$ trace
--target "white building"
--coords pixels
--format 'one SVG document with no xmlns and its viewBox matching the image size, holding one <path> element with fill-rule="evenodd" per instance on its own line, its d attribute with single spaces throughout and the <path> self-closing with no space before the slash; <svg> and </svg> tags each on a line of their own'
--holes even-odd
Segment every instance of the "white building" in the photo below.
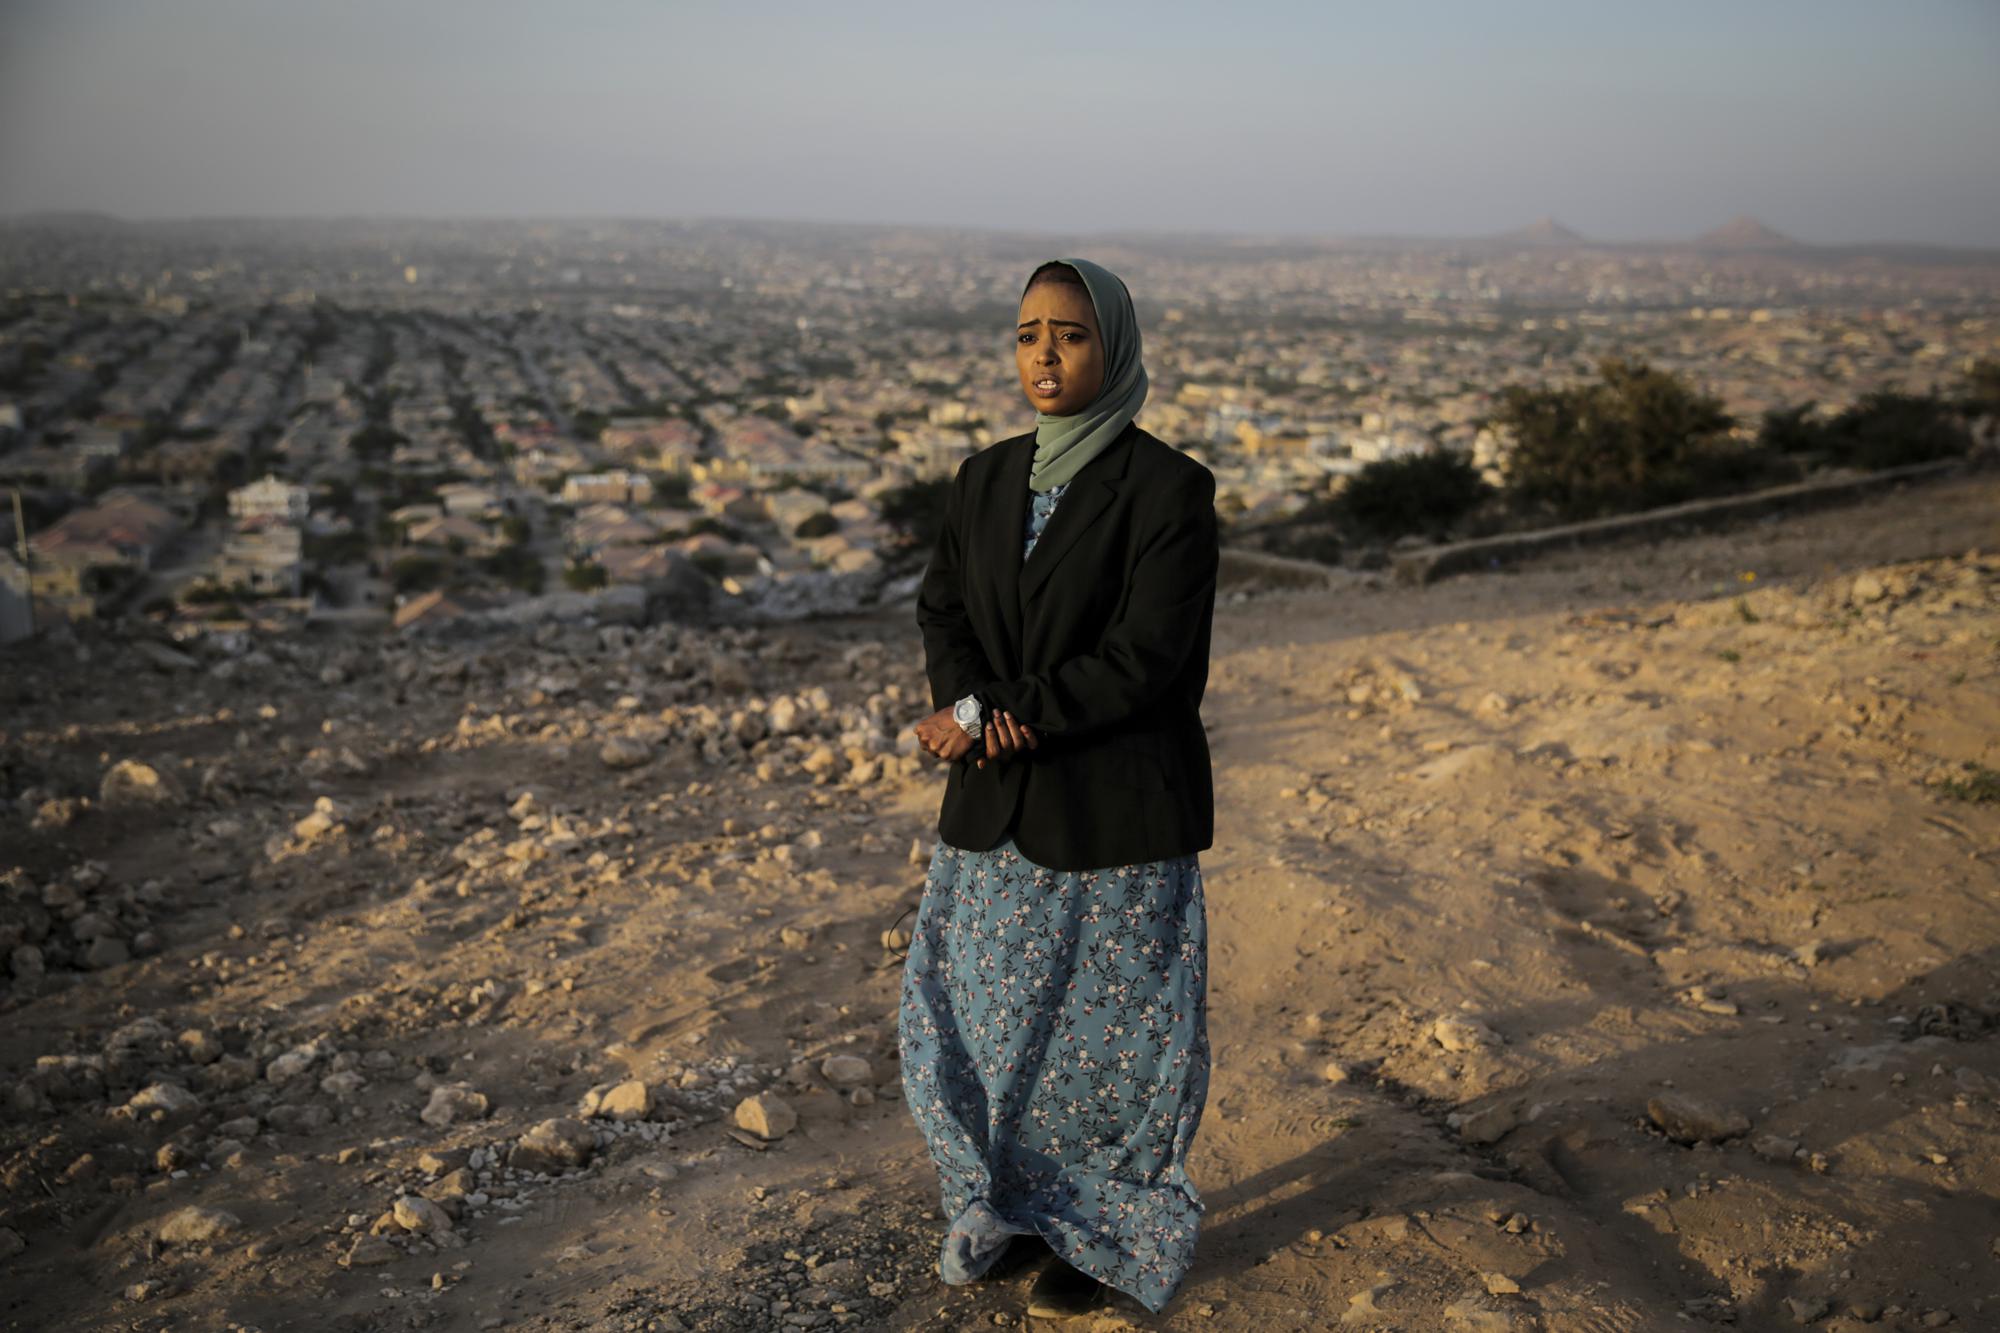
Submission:
<svg viewBox="0 0 2000 1333">
<path fill-rule="evenodd" d="M 573 474 L 567 478 L 561 492 L 561 499 L 571 503 L 590 503 L 597 502 L 645 504 L 652 499 L 653 489 L 649 476 L 620 469 L 614 469 L 594 474 Z"/>
<path fill-rule="evenodd" d="M 243 586 L 257 592 L 297 597 L 301 590 L 303 575 L 303 546 L 301 529 L 288 524 L 268 522 L 230 532 L 210 569 L 214 582 L 223 587 Z"/>
<path fill-rule="evenodd" d="M 231 491 L 229 495 L 229 509 L 232 517 L 239 521 L 268 518 L 301 525 L 309 515 L 310 495 L 308 488 L 281 480 L 271 473 L 266 473 L 264 477 Z"/>
</svg>

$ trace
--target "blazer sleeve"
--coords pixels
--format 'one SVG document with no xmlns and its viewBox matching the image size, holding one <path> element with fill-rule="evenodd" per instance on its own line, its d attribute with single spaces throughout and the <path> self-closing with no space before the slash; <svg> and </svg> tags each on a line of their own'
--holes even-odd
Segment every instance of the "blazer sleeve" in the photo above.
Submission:
<svg viewBox="0 0 2000 1333">
<path fill-rule="evenodd" d="M 1214 506 L 1215 478 L 1203 467 L 1177 488 L 1163 509 L 1165 517 L 1137 550 L 1127 574 L 1129 589 L 1122 611 L 1091 653 L 1074 656 L 1049 669 L 986 685 L 983 698 L 1040 732 L 1056 736 L 1079 734 L 1118 723 L 1156 702 L 1182 671 L 1195 639 L 1194 628 L 1214 601 L 1219 563 L 1218 525 Z"/>
<path fill-rule="evenodd" d="M 968 459 L 961 462 L 948 489 L 945 514 L 931 558 L 921 581 L 916 604 L 916 617 L 925 650 L 927 675 L 934 709 L 946 708 L 968 694 L 978 694 L 994 673 L 965 609 L 962 590 L 962 536 Z"/>
</svg>

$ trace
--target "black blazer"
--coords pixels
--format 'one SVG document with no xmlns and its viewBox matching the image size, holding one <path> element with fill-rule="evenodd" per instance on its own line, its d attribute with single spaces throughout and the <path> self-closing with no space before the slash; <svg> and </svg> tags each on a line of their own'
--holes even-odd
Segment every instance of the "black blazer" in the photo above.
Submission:
<svg viewBox="0 0 2000 1333">
<path fill-rule="evenodd" d="M 1214 476 L 1207 467 L 1133 424 L 1075 475 L 1024 564 L 1033 432 L 994 443 L 960 464 L 949 491 L 945 521 L 919 590 L 916 610 L 934 709 L 976 693 L 988 711 L 1003 708 L 1036 730 L 1040 747 L 976 767 L 983 745 L 950 766 L 937 829 L 944 843 L 967 850 L 989 850 L 1012 832 L 1023 856 L 1057 870 L 1086 870 L 1162 859 L 1209 848 L 1213 841 L 1213 784 L 1206 736 L 1198 711 L 1207 678 L 1219 552 Z"/>
</svg>

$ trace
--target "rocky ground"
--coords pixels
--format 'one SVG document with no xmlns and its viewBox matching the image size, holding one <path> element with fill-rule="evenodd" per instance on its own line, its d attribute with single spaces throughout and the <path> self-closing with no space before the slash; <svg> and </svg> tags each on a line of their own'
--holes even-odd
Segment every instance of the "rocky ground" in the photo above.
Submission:
<svg viewBox="0 0 2000 1333">
<path fill-rule="evenodd" d="M 456 641 L 322 639 L 169 645 L 87 631 L 0 653 L 0 1078 L 0 1329 L 950 1329 L 1015 1324 L 1028 1276 L 960 1290 L 936 1282 L 937 1182 L 898 1091 L 895 928 L 921 887 L 942 779 L 906 734 L 927 707 L 909 611 L 772 628 L 548 627 Z M 1411 591 L 1368 575 L 1335 592 L 1225 591 L 1205 709 L 1217 768 L 1217 844 L 1206 854 L 1215 1076 L 1192 1170 L 1209 1206 L 1198 1264 L 1163 1316 L 1121 1298 L 1095 1328 L 1521 1330 L 2000 1328 L 2000 480 L 1988 472 L 1718 536 L 1570 555 Z"/>
</svg>

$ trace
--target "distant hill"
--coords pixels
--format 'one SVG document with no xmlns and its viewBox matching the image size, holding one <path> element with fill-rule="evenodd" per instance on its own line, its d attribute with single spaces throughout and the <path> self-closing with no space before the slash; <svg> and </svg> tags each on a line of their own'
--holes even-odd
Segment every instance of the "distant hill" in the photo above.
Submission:
<svg viewBox="0 0 2000 1333">
<path fill-rule="evenodd" d="M 1587 238 L 1551 217 L 1543 217 L 1523 227 L 1490 238 L 1503 243 L 1544 246 L 1589 244 Z"/>
<path fill-rule="evenodd" d="M 1702 234 L 1693 241 L 1697 247 L 1731 249 L 1771 249 L 1796 247 L 1800 243 L 1749 215 L 1740 215 L 1727 223 Z"/>
<path fill-rule="evenodd" d="M 32 229 L 57 228 L 73 231 L 105 231 L 129 229 L 133 224 L 114 215 L 98 212 L 78 210 L 33 212 L 0 217 L 0 226 L 28 228 Z"/>
</svg>

